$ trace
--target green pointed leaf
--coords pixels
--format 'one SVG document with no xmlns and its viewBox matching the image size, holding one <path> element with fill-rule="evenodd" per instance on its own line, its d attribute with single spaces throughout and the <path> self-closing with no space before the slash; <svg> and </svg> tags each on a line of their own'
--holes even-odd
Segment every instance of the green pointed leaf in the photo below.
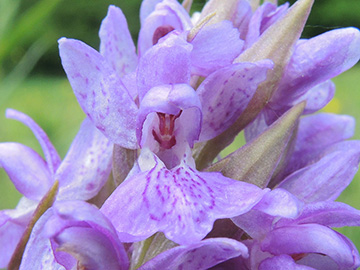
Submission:
<svg viewBox="0 0 360 270">
<path fill-rule="evenodd" d="M 193 1 L 194 0 L 184 0 L 182 3 L 182 5 L 187 12 L 189 13 L 191 9 Z"/>
<path fill-rule="evenodd" d="M 288 111 L 261 134 L 253 140 L 218 162 L 206 169 L 206 171 L 219 171 L 225 176 L 234 179 L 243 181 L 254 184 L 262 188 L 266 187 L 280 160 L 297 125 L 299 118 L 305 107 L 305 102 L 302 102 Z"/>
<path fill-rule="evenodd" d="M 54 202 L 59 188 L 59 184 L 57 180 L 53 185 L 47 193 L 42 199 L 39 203 L 33 215 L 22 236 L 17 246 L 8 266 L 8 270 L 14 270 L 19 269 L 21 262 L 23 253 L 30 236 L 32 230 L 35 224 L 45 211 L 51 207 Z"/>
<path fill-rule="evenodd" d="M 202 20 L 210 14 L 212 13 L 216 13 L 215 17 L 209 22 L 209 24 L 213 24 L 224 20 L 231 20 L 234 14 L 237 10 L 238 0 L 211 0 L 206 3 L 206 4 L 202 10 L 199 20 L 200 21 Z"/>
<path fill-rule="evenodd" d="M 275 23 L 265 31 L 259 40 L 237 58 L 234 62 L 254 62 L 265 59 L 270 59 L 274 62 L 274 66 L 273 70 L 269 70 L 267 76 L 267 80 L 260 85 L 247 107 L 244 111 L 231 127 L 216 137 L 202 144 L 197 146 L 197 154 L 194 156 L 198 169 L 202 169 L 209 165 L 220 152 L 231 143 L 238 133 L 242 130 L 252 121 L 253 121 L 270 99 L 272 95 L 277 88 L 285 68 L 289 60 L 296 42 L 300 37 L 302 31 L 312 6 L 314 0 L 299 0 L 291 7 L 285 16 Z"/>
</svg>

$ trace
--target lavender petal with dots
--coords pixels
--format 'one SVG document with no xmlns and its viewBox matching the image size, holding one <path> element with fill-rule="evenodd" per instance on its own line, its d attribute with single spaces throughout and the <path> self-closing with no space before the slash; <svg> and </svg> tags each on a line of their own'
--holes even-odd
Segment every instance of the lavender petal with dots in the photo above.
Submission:
<svg viewBox="0 0 360 270">
<path fill-rule="evenodd" d="M 192 157 L 185 156 L 180 165 L 168 170 L 161 160 L 149 150 L 143 149 L 138 161 L 141 171 L 123 182 L 112 194 L 100 209 L 109 219 L 117 230 L 121 241 L 128 242 L 139 241 L 147 238 L 159 231 L 163 232 L 168 239 L 180 244 L 187 245 L 201 240 L 209 233 L 215 220 L 221 218 L 233 217 L 247 212 L 258 202 L 267 191 L 259 188 L 254 185 L 224 177 L 220 173 L 200 172 L 188 165 L 187 159 Z"/>
</svg>

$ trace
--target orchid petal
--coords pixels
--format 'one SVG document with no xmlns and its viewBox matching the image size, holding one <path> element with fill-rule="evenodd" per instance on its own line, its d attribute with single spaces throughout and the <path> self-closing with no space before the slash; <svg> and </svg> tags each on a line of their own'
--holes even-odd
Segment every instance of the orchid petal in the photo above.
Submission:
<svg viewBox="0 0 360 270">
<path fill-rule="evenodd" d="M 315 270 L 317 269 L 308 266 L 302 265 L 297 264 L 291 257 L 291 256 L 284 254 L 281 255 L 269 258 L 266 259 L 261 262 L 258 269 L 261 270 L 286 270 L 290 269 L 295 270 Z"/>
<path fill-rule="evenodd" d="M 0 143 L 0 165 L 6 172 L 18 191 L 28 198 L 39 201 L 52 185 L 53 180 L 46 163 L 35 151 L 28 147 L 18 143 Z"/>
<path fill-rule="evenodd" d="M 110 140 L 126 148 L 136 149 L 135 121 L 138 108 L 123 85 L 120 79 L 108 65 L 104 58 L 95 50 L 80 41 L 62 38 L 59 42 L 60 55 L 64 69 L 67 74 L 68 78 L 81 107 L 98 129 L 102 131 Z"/>
<path fill-rule="evenodd" d="M 280 183 L 279 187 L 286 189 L 305 202 L 313 202 L 325 200 L 335 200 L 351 181 L 358 168 L 360 155 L 360 146 L 358 141 L 347 141 L 341 143 L 335 144 L 332 148 L 328 149 L 323 153 L 323 157 L 316 162 L 293 173 Z"/>
<path fill-rule="evenodd" d="M 53 216 L 49 218 L 44 228 L 45 233 L 52 241 L 52 247 L 54 251 L 54 255 L 59 263 L 70 269 L 74 263 L 74 257 L 78 262 L 78 264 L 83 266 L 87 269 L 127 269 L 129 262 L 125 251 L 122 245 L 117 238 L 116 232 L 112 225 L 101 213 L 96 207 L 85 202 L 81 201 L 59 201 L 54 204 L 53 211 Z M 106 268 L 99 268 L 101 264 Z M 114 265 L 118 267 L 109 267 Z M 71 254 L 73 258 L 69 257 Z"/>
<path fill-rule="evenodd" d="M 321 109 L 327 105 L 334 96 L 335 92 L 335 85 L 332 81 L 328 80 L 312 88 L 308 91 L 300 98 L 292 103 L 292 104 L 296 104 L 305 100 L 306 100 L 306 106 L 304 112 L 304 114 L 308 114 L 313 113 Z"/>
<path fill-rule="evenodd" d="M 295 196 L 288 192 L 282 189 L 278 188 L 265 194 L 261 201 L 249 212 L 231 219 L 236 225 L 247 233 L 251 237 L 255 239 L 260 239 L 264 237 L 273 227 L 276 220 L 280 217 L 284 217 L 290 220 L 300 215 L 300 213 L 303 207 L 303 203 L 298 200 Z"/>
<path fill-rule="evenodd" d="M 319 152 L 334 144 L 350 138 L 353 136 L 355 128 L 355 121 L 353 117 L 345 115 L 338 115 L 327 113 L 321 113 L 305 117 L 300 120 L 297 136 L 294 152 L 288 164 L 285 172 L 285 176 L 295 171 L 304 167 L 308 164 L 313 163 Z"/>
<path fill-rule="evenodd" d="M 4 268 L 8 265 L 13 254 L 18 244 L 21 239 L 26 228 L 37 206 L 38 202 L 33 201 L 26 198 L 27 197 L 22 197 L 17 205 L 16 209 L 4 210 L 0 211 L 0 267 Z"/>
<path fill-rule="evenodd" d="M 100 54 L 104 56 L 104 57 L 110 65 L 117 73 L 121 77 L 130 72 L 135 70 L 137 64 L 137 60 L 136 49 L 129 31 L 125 16 L 120 9 L 110 4 L 107 15 L 104 19 L 101 25 L 99 33 L 100 41 Z"/>
<path fill-rule="evenodd" d="M 192 74 L 206 77 L 212 72 L 229 65 L 232 64 L 233 60 L 240 54 L 243 46 L 243 42 L 239 37 L 239 31 L 234 27 L 230 21 L 223 21 L 215 24 L 205 25 L 190 42 L 193 46 L 193 49 L 191 53 L 191 58 L 193 67 Z M 227 46 L 231 43 L 231 47 Z"/>
<path fill-rule="evenodd" d="M 139 95 L 140 101 L 148 91 L 155 86 L 166 84 L 173 84 L 188 83 L 190 79 L 190 66 L 191 62 L 190 57 L 192 46 L 180 37 L 174 34 L 167 37 L 147 51 L 145 55 L 141 57 L 138 68 L 137 79 Z"/>
<path fill-rule="evenodd" d="M 336 76 L 341 73 L 350 68 L 357 63 L 360 57 L 360 33 L 358 29 L 354 28 L 344 28 L 330 31 L 306 41 L 302 42 L 297 46 L 287 67 L 278 89 L 272 98 L 272 102 L 281 104 L 288 103 L 302 96 L 305 92 L 318 84 Z"/>
<path fill-rule="evenodd" d="M 300 216 L 295 219 L 283 219 L 279 221 L 276 225 L 277 227 L 282 226 L 294 224 L 305 224 L 314 223 L 330 227 L 358 226 L 360 226 L 360 211 L 344 203 L 338 202 L 334 202 L 324 201 L 322 202 L 312 203 L 305 206 Z"/>
<path fill-rule="evenodd" d="M 265 213 L 269 215 L 290 218 L 296 218 L 300 213 L 304 205 L 301 201 L 300 201 L 293 195 L 289 192 L 285 190 L 280 188 L 276 188 L 270 192 L 266 193 L 262 199 L 254 208 L 255 209 Z"/>
<path fill-rule="evenodd" d="M 234 122 L 244 110 L 253 96 L 259 84 L 265 80 L 267 72 L 272 66 L 272 62 L 268 60 L 255 63 L 241 63 L 232 65 L 219 70 L 213 73 L 205 79 L 203 83 L 199 87 L 197 91 L 203 107 L 203 125 L 200 137 L 201 141 L 211 139 L 231 126 Z"/>
<path fill-rule="evenodd" d="M 117 255 L 109 239 L 100 232 L 90 228 L 72 227 L 66 229 L 54 239 L 59 245 L 57 249 L 63 252 L 66 252 L 74 256 L 78 261 L 77 265 L 89 270 L 127 269 L 127 264 L 118 261 Z"/>
<path fill-rule="evenodd" d="M 139 56 L 143 56 L 147 50 L 157 43 L 159 39 L 175 29 L 181 32 L 189 29 L 192 24 L 188 13 L 178 1 L 174 0 L 165 0 L 155 6 L 155 10 L 150 14 L 146 18 L 142 24 L 139 34 L 138 44 L 138 48 Z"/>
<path fill-rule="evenodd" d="M 321 113 L 309 116 L 302 118 L 299 124 L 299 128 L 297 138 L 296 147 L 295 151 L 306 151 L 306 149 L 322 149 L 333 144 L 350 138 L 354 135 L 355 127 L 355 120 L 353 117 L 346 115 L 339 115 L 328 113 Z"/>
<path fill-rule="evenodd" d="M 62 270 L 66 269 L 61 265 L 56 262 L 51 245 L 48 236 L 44 232 L 44 226 L 49 219 L 52 215 L 52 207 L 43 214 L 43 215 L 37 222 L 34 227 L 29 240 L 26 246 L 19 270 L 36 269 L 43 269 Z"/>
<path fill-rule="evenodd" d="M 6 117 L 17 120 L 21 122 L 30 128 L 40 144 L 44 153 L 45 159 L 50 172 L 53 175 L 60 164 L 61 160 L 56 150 L 50 141 L 47 135 L 35 121 L 25 114 L 15 110 L 11 109 L 6 109 Z"/>
<path fill-rule="evenodd" d="M 359 256 L 355 250 L 354 250 L 352 245 L 349 245 L 348 240 L 338 233 L 324 226 L 316 224 L 302 224 L 304 225 L 291 226 L 278 228 L 271 231 L 262 242 L 261 245 L 262 250 L 269 252 L 275 255 L 287 254 L 320 253 L 329 256 L 337 263 L 339 267 L 346 268 L 353 267 L 353 270 L 357 266 L 355 264 Z"/>
<path fill-rule="evenodd" d="M 224 238 L 214 238 L 212 239 L 207 239 L 189 246 L 179 246 L 162 253 L 139 268 L 139 270 L 164 269 L 164 270 L 177 269 L 208 269 L 211 267 L 229 259 L 240 256 L 248 257 L 248 251 L 245 245 L 232 239 Z"/>
<path fill-rule="evenodd" d="M 7 217 L 4 211 L 0 211 L 0 267 L 5 268 L 8 264 L 22 235 L 25 230 L 25 226 L 18 224 L 10 219 L 10 217 Z"/>
<path fill-rule="evenodd" d="M 111 170 L 111 161 L 113 144 L 109 142 L 107 138 L 98 130 L 95 127 L 87 117 L 83 122 L 80 129 L 69 150 L 64 160 L 56 173 L 55 177 L 60 183 L 59 199 L 87 200 L 95 196 L 102 187 L 108 178 Z"/>
<path fill-rule="evenodd" d="M 166 168 L 158 158 L 147 149 L 143 149 L 139 160 L 153 158 L 153 167 L 126 180 L 118 187 L 100 209 L 113 223 L 122 241 L 138 241 L 146 238 L 158 231 L 162 231 L 168 239 L 181 244 L 190 244 L 200 240 L 211 230 L 213 223 L 216 219 L 237 216 L 250 210 L 268 190 L 263 190 L 253 185 L 223 177 L 220 173 L 209 173 L 196 171 L 184 163 L 170 170 Z M 150 167 L 149 162 L 145 165 Z"/>
</svg>

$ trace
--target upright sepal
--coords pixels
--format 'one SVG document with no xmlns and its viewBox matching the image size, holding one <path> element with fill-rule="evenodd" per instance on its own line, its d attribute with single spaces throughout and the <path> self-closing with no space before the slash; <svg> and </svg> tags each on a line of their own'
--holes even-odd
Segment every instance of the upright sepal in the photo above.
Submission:
<svg viewBox="0 0 360 270">
<path fill-rule="evenodd" d="M 125 16 L 120 9 L 110 4 L 107 15 L 102 22 L 99 33 L 100 41 L 100 52 L 115 71 L 118 75 L 122 77 L 130 72 L 134 71 L 137 65 L 137 60 L 136 49 L 129 31 Z"/>
<path fill-rule="evenodd" d="M 99 130 L 112 141 L 124 147 L 133 149 L 137 147 L 135 131 L 135 121 L 138 108 L 119 77 L 109 65 L 104 57 L 95 50 L 80 41 L 62 38 L 59 42 L 60 55 L 63 67 L 67 75 L 79 103 L 84 111 Z"/>
</svg>

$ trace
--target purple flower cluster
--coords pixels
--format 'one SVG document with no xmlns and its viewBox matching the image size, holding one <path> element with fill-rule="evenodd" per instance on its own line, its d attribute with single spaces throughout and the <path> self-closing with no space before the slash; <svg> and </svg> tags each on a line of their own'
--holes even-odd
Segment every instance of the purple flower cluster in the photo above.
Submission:
<svg viewBox="0 0 360 270">
<path fill-rule="evenodd" d="M 354 28 L 337 29 L 308 40 L 299 39 L 312 5 L 313 0 L 299 0 L 291 7 L 287 4 L 280 6 L 267 2 L 259 6 L 256 1 L 240 0 L 227 1 L 210 0 L 201 11 L 188 16 L 192 1 L 184 1 L 182 5 L 175 0 L 143 0 L 140 12 L 141 27 L 136 48 L 130 35 L 125 17 L 119 8 L 111 5 L 100 27 L 100 51 L 95 50 L 79 40 L 60 38 L 59 47 L 62 64 L 79 104 L 87 115 L 63 162 L 45 133 L 30 117 L 14 110 L 7 110 L 7 117 L 20 121 L 30 128 L 42 146 L 45 159 L 28 147 L 17 143 L 0 143 L 0 163 L 18 190 L 24 195 L 16 209 L 0 211 L 0 268 L 18 263 L 20 269 L 301 269 L 356 269 L 360 264 L 360 256 L 353 242 L 331 228 L 360 225 L 360 211 L 335 200 L 351 181 L 357 171 L 360 160 L 360 141 L 349 140 L 354 133 L 354 118 L 316 112 L 326 105 L 334 95 L 334 85 L 330 79 L 353 66 L 360 59 L 360 31 Z M 247 144 L 226 157 L 218 158 L 219 153 L 244 129 Z M 52 198 L 51 204 L 45 207 L 44 198 Z M 38 219 L 34 218 L 41 209 L 45 213 Z M 50 190 L 59 183 L 57 194 Z M 23 251 L 19 247 L 22 242 L 26 246 Z"/>
</svg>

